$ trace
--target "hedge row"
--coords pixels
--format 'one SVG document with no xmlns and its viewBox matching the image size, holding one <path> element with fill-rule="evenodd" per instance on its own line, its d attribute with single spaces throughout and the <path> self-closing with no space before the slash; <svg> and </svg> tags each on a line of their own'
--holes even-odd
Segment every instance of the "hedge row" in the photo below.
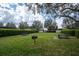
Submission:
<svg viewBox="0 0 79 59">
<path fill-rule="evenodd" d="M 79 29 L 64 29 L 60 32 L 70 36 L 77 36 L 75 37 L 79 38 Z"/>
<path fill-rule="evenodd" d="M 74 36 L 75 36 L 75 30 L 73 29 L 65 29 L 60 32 L 63 33 L 67 35 Z"/>
<path fill-rule="evenodd" d="M 0 29 L 0 36 L 9 36 L 22 34 L 27 34 L 39 32 L 35 30 L 26 30 L 14 29 Z"/>
</svg>

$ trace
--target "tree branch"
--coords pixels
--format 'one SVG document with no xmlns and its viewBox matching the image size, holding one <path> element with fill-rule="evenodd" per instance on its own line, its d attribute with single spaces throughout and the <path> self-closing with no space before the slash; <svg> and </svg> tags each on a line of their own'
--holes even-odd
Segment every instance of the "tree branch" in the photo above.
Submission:
<svg viewBox="0 0 79 59">
<path fill-rule="evenodd" d="M 79 9 L 73 9 L 69 8 L 65 8 L 61 11 L 63 12 L 63 11 L 68 9 L 69 10 L 76 11 L 74 12 L 79 12 Z"/>
<path fill-rule="evenodd" d="M 67 17 L 75 21 L 76 23 L 77 21 L 77 20 L 70 16 L 64 15 L 58 15 L 61 17 Z"/>
</svg>

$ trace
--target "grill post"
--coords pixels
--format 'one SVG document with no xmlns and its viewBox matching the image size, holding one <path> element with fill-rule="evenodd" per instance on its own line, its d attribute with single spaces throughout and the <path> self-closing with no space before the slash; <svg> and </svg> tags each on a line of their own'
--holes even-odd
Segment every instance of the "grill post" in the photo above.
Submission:
<svg viewBox="0 0 79 59">
<path fill-rule="evenodd" d="M 36 43 L 36 39 L 38 38 L 37 35 L 32 35 L 32 39 L 34 43 L 35 46 Z"/>
</svg>

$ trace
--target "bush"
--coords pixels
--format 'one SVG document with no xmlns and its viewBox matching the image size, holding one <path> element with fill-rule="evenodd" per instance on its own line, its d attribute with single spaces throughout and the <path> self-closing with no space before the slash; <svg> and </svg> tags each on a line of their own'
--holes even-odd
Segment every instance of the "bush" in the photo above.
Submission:
<svg viewBox="0 0 79 59">
<path fill-rule="evenodd" d="M 75 36 L 75 29 L 65 29 L 60 31 L 62 32 L 60 33 L 63 33 L 70 36 Z"/>
<path fill-rule="evenodd" d="M 75 35 L 78 39 L 79 37 L 79 30 L 76 30 L 75 33 Z"/>
<path fill-rule="evenodd" d="M 68 39 L 70 37 L 68 35 L 62 34 L 58 34 L 58 38 L 61 39 Z"/>
<path fill-rule="evenodd" d="M 22 34 L 27 34 L 39 32 L 35 30 L 26 30 L 14 29 L 0 29 L 0 36 L 9 36 Z"/>
<path fill-rule="evenodd" d="M 60 32 L 70 36 L 74 36 L 78 38 L 79 38 L 79 29 L 65 29 Z"/>
</svg>

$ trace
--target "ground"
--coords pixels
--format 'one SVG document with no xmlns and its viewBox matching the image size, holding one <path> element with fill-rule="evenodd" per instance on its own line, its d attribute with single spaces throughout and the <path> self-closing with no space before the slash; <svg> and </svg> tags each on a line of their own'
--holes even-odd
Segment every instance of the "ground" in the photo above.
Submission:
<svg viewBox="0 0 79 59">
<path fill-rule="evenodd" d="M 21 35 L 14 36 L 2 37 L 0 39 L 0 55 L 8 56 L 6 55 L 10 56 L 14 55 L 15 57 L 17 55 L 18 56 L 22 55 L 21 56 L 23 55 L 28 56 L 29 55 L 30 56 L 34 55 L 32 56 L 50 56 L 59 55 L 57 56 L 62 55 L 68 55 L 66 56 L 71 55 L 79 55 L 79 40 L 77 39 L 58 39 L 57 37 L 57 33 L 33 33 L 35 34 Z M 39 38 L 35 40 L 37 40 L 35 45 L 34 42 L 31 37 L 33 35 L 37 35 L 38 37 Z"/>
</svg>

